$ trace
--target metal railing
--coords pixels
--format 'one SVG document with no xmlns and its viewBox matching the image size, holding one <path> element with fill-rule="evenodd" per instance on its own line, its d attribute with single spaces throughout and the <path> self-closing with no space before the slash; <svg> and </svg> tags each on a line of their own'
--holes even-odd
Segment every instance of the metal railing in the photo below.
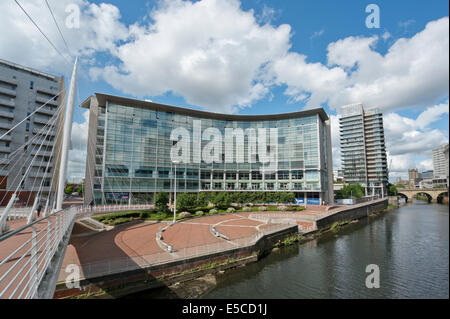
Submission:
<svg viewBox="0 0 450 319">
<path fill-rule="evenodd" d="M 239 238 L 235 238 L 228 240 L 221 240 L 214 243 L 205 244 L 192 247 L 185 247 L 179 248 L 173 247 L 173 252 L 162 251 L 157 253 L 145 255 L 133 256 L 88 263 L 80 264 L 80 279 L 86 279 L 93 278 L 151 267 L 192 258 L 214 254 L 252 246 L 265 235 L 271 234 L 277 231 L 281 231 L 292 227 L 292 225 L 282 224 L 264 225 L 264 228 L 258 230 L 258 232 L 251 236 L 247 236 Z M 58 281 L 61 282 L 65 281 L 67 274 L 61 271 Z"/>
<path fill-rule="evenodd" d="M 45 275 L 50 273 L 55 276 L 59 269 L 51 269 L 51 263 L 56 253 L 61 249 L 66 247 L 61 247 L 61 243 L 72 227 L 77 212 L 75 208 L 71 208 L 66 210 L 57 211 L 8 233 L 0 237 L 0 298 L 19 299 L 29 299 L 36 298 L 38 294 L 38 289 Z"/>
<path fill-rule="evenodd" d="M 81 206 L 77 207 L 77 212 L 80 213 L 95 213 L 114 212 L 130 210 L 136 210 L 153 209 L 155 205 L 144 204 L 142 205 L 111 205 L 93 206 L 92 208 L 89 206 Z"/>
</svg>

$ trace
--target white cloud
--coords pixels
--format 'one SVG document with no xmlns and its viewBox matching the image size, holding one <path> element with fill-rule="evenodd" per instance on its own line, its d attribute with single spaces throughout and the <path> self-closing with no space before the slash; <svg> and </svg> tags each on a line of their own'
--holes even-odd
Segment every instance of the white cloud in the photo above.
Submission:
<svg viewBox="0 0 450 319">
<path fill-rule="evenodd" d="M 59 0 L 49 2 L 61 30 L 68 45 L 72 56 L 80 55 L 85 63 L 92 63 L 92 55 L 97 52 L 114 50 L 116 41 L 127 39 L 129 33 L 126 27 L 119 22 L 120 12 L 118 8 L 112 5 L 103 3 L 99 5 L 90 3 L 85 0 Z M 51 71 L 61 74 L 71 70 L 71 66 L 59 55 L 45 39 L 20 8 L 14 1 L 0 1 L 0 8 L 1 15 L 0 24 L 0 57 L 23 65 Z M 50 13 L 44 1 L 39 0 L 18 1 L 63 55 L 70 59 L 69 54 Z M 76 4 L 80 9 L 80 28 L 68 28 L 65 23 L 69 14 L 64 11 L 69 4 Z"/>
<path fill-rule="evenodd" d="M 127 93 L 142 97 L 162 95 L 168 92 L 183 96 L 188 103 L 220 112 L 235 112 L 238 107 L 247 107 L 267 94 L 268 90 L 264 77 L 266 64 L 281 57 L 289 48 L 290 27 L 286 24 L 276 27 L 266 24 L 262 26 L 257 23 L 253 11 L 243 11 L 238 0 L 220 0 L 199 1 L 194 3 L 178 1 L 163 1 L 159 7 L 150 14 L 154 23 L 144 26 L 134 26 L 133 31 L 134 40 L 118 47 L 114 53 L 122 62 L 120 66 L 109 66 L 101 70 L 94 68 L 91 73 L 94 77 L 100 74 L 106 81 L 115 87 Z"/>
<path fill-rule="evenodd" d="M 71 140 L 72 148 L 69 153 L 68 172 L 68 177 L 69 181 L 74 182 L 80 182 L 85 176 L 85 165 L 87 145 L 88 134 L 89 120 L 89 110 L 86 110 L 82 113 L 83 117 L 83 121 L 80 123 L 74 122 L 72 127 Z"/>
<path fill-rule="evenodd" d="M 424 30 L 418 33 L 411 38 L 403 38 L 396 40 L 384 56 L 375 50 L 378 40 L 378 36 L 368 37 L 350 37 L 328 44 L 328 65 L 306 63 L 306 57 L 292 59 L 298 53 L 290 53 L 282 59 L 274 62 L 274 72 L 279 84 L 287 84 L 289 89 L 284 93 L 293 96 L 307 92 L 311 94 L 311 98 L 307 104 L 307 108 L 313 108 L 327 102 L 331 108 L 338 109 L 343 105 L 358 102 L 363 102 L 367 105 L 375 105 L 385 111 L 434 104 L 448 96 L 449 76 L 449 19 L 446 17 L 427 24 Z"/>
<path fill-rule="evenodd" d="M 182 96 L 188 103 L 218 112 L 236 112 L 243 107 L 249 107 L 262 98 L 269 96 L 274 85 L 287 86 L 285 92 L 292 101 L 305 101 L 307 108 L 315 108 L 325 104 L 336 110 L 343 105 L 360 101 L 368 105 L 377 105 L 384 111 L 435 104 L 448 96 L 449 74 L 449 17 L 432 21 L 420 32 L 411 37 L 396 40 L 384 56 L 375 50 L 380 37 L 350 36 L 329 44 L 326 64 L 309 62 L 307 56 L 291 51 L 291 29 L 289 25 L 272 25 L 275 9 L 265 6 L 260 15 L 242 9 L 238 0 L 202 0 L 194 2 L 177 0 L 163 0 L 140 22 L 127 26 L 121 22 L 119 9 L 111 4 L 94 4 L 84 0 L 61 0 L 50 2 L 73 54 L 81 56 L 84 67 L 89 67 L 92 79 L 103 79 L 122 92 L 142 98 L 150 98 L 169 93 Z M 45 40 L 13 1 L 1 1 L 0 6 L 1 15 L 0 30 L 9 30 L 0 34 L 0 56 L 18 63 L 50 70 L 71 70 Z M 45 5 L 39 0 L 22 1 L 25 8 L 59 48 L 65 47 Z M 65 26 L 66 6 L 73 3 L 82 9 L 80 29 L 70 29 Z M 105 66 L 95 59 L 98 52 L 106 52 L 112 59 Z M 387 30 L 381 37 L 385 40 L 391 37 Z M 321 36 L 324 30 L 318 30 L 311 37 Z"/>
<path fill-rule="evenodd" d="M 449 113 L 449 106 L 448 101 L 445 103 L 429 107 L 424 111 L 415 119 L 401 116 L 395 113 L 389 113 L 384 116 L 384 125 L 388 158 L 388 163 L 391 163 L 390 171 L 392 176 L 399 175 L 404 177 L 408 169 L 417 168 L 421 171 L 432 169 L 432 159 L 431 161 L 432 150 L 448 140 L 448 131 L 444 131 L 436 129 L 430 128 L 431 124 L 441 119 L 441 115 Z"/>
</svg>

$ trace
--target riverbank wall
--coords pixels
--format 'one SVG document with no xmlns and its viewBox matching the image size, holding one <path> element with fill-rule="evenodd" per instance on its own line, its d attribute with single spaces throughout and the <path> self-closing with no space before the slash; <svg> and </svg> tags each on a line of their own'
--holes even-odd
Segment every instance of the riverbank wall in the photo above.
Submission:
<svg viewBox="0 0 450 319">
<path fill-rule="evenodd" d="M 379 213 L 387 209 L 389 203 L 388 199 L 384 199 L 366 203 L 355 205 L 356 207 L 351 206 L 344 210 L 337 212 L 334 214 L 316 220 L 316 229 L 321 230 L 330 227 L 333 223 L 338 222 L 353 220 L 361 219 L 369 216 L 376 213 Z"/>
<path fill-rule="evenodd" d="M 57 285 L 54 296 L 55 299 L 68 298 L 119 298 L 131 294 L 146 290 L 165 286 L 168 287 L 173 284 L 190 280 L 229 269 L 244 266 L 249 263 L 258 261 L 260 257 L 270 252 L 278 241 L 297 233 L 298 229 L 296 225 L 279 231 L 264 235 L 251 246 L 242 247 L 203 256 L 200 256 L 139 269 L 94 278 L 84 279 L 77 283 L 79 287 L 69 286 L 62 282 Z"/>
</svg>

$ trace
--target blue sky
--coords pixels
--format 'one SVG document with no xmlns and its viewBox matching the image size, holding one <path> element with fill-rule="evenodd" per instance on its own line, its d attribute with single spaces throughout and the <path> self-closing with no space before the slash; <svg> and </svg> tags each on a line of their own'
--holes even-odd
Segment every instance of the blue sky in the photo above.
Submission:
<svg viewBox="0 0 450 319">
<path fill-rule="evenodd" d="M 275 1 L 247 0 L 241 3 L 242 10 L 253 10 L 256 16 L 262 17 L 264 10 L 268 8 L 274 11 L 270 21 L 275 25 L 288 24 L 292 27 L 292 51 L 300 52 L 308 57 L 308 62 L 317 62 L 326 63 L 326 50 L 329 43 L 350 36 L 368 36 L 377 35 L 381 36 L 387 31 L 393 36 L 388 41 L 379 43 L 375 50 L 384 54 L 392 43 L 397 39 L 404 37 L 410 37 L 423 29 L 428 22 L 448 15 L 449 6 L 447 1 L 408 1 L 404 0 L 394 1 L 362 1 L 358 0 L 338 1 L 329 0 L 319 1 Z M 249 108 L 242 109 L 239 114 L 256 114 L 279 113 L 281 108 L 283 112 L 297 111 L 301 106 L 297 103 L 290 103 L 289 98 L 282 94 L 287 86 L 283 85 L 272 89 L 273 97 L 263 99 L 255 103 Z M 121 21 L 127 24 L 132 24 L 138 21 L 143 21 L 149 10 L 157 8 L 157 1 L 130 1 L 117 0 L 108 2 L 118 7 L 122 16 Z M 120 95 L 127 95 L 104 82 L 93 82 L 87 81 L 80 84 L 80 94 L 84 98 L 96 91 Z M 380 29 L 368 29 L 365 25 L 365 19 L 370 14 L 365 12 L 366 5 L 376 3 L 380 8 Z M 152 101 L 195 108 L 200 107 L 188 103 L 181 97 L 169 93 L 162 96 L 148 96 Z M 415 116 L 421 113 L 421 108 L 400 110 L 397 113 L 406 116 Z M 436 127 L 443 128 L 448 127 L 448 113 L 446 117 L 435 123 Z M 100 56 L 99 60 L 108 63 L 109 56 Z M 323 105 L 329 114 L 337 113 Z M 92 1 L 99 4 L 105 1 Z M 80 113 L 76 119 L 81 120 Z"/>
<path fill-rule="evenodd" d="M 96 92 L 147 99 L 157 102 L 218 112 L 232 112 L 242 114 L 260 114 L 281 113 L 322 106 L 332 118 L 335 130 L 339 106 L 360 101 L 367 106 L 380 106 L 385 117 L 386 142 L 389 156 L 393 163 L 391 178 L 406 177 L 408 168 L 417 167 L 421 170 L 431 169 L 431 149 L 448 140 L 448 1 L 335 1 L 329 0 L 317 1 L 221 0 L 181 1 L 122 1 L 55 0 L 49 1 L 67 39 L 71 56 L 80 56 L 79 102 Z M 40 69 L 55 74 L 63 74 L 69 81 L 71 68 L 45 41 L 13 3 L 4 2 L 0 6 L 5 17 L 0 25 L 12 32 L 0 34 L 0 58 Z M 22 4 L 60 49 L 65 52 L 63 43 L 41 0 L 31 0 Z M 72 153 L 72 175 L 82 176 L 83 167 L 83 146 L 85 142 L 86 114 L 78 107 L 75 112 L 75 144 L 81 146 Z M 380 28 L 366 28 L 366 5 L 374 3 L 380 8 Z M 74 2 L 81 10 L 81 24 L 78 29 L 67 26 L 68 6 Z M 333 152 L 335 168 L 340 166 L 338 132 L 333 135 Z"/>
</svg>

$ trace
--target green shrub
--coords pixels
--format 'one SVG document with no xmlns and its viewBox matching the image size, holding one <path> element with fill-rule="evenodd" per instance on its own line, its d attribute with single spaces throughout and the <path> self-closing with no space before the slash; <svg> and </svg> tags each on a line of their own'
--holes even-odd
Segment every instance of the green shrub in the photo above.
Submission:
<svg viewBox="0 0 450 319">
<path fill-rule="evenodd" d="M 297 211 L 302 211 L 306 209 L 306 208 L 302 206 L 299 206 L 297 207 L 296 208 Z"/>
<path fill-rule="evenodd" d="M 120 217 L 121 218 L 117 218 L 111 221 L 109 221 L 109 225 L 113 226 L 116 225 L 122 224 L 128 222 L 132 220 L 132 218 Z"/>
<path fill-rule="evenodd" d="M 199 193 L 198 194 L 195 203 L 196 206 L 199 207 L 206 206 L 208 205 L 210 200 L 210 196 L 209 193 L 205 192 L 201 192 Z"/>
<path fill-rule="evenodd" d="M 231 207 L 230 207 L 225 211 L 228 213 L 235 213 L 235 208 Z"/>
<path fill-rule="evenodd" d="M 177 211 L 187 211 L 193 209 L 196 205 L 197 194 L 184 193 L 182 193 L 177 195 L 176 203 L 177 209 Z"/>
<path fill-rule="evenodd" d="M 204 214 L 204 212 L 202 211 L 196 211 L 195 214 L 197 216 L 203 216 Z"/>
<path fill-rule="evenodd" d="M 231 198 L 227 192 L 219 192 L 213 199 L 212 201 L 216 208 L 220 208 L 225 209 L 230 206 L 232 202 L 231 199 Z"/>
<path fill-rule="evenodd" d="M 209 210 L 209 213 L 212 214 L 217 214 L 218 212 L 218 210 L 216 209 L 213 209 Z"/>
<path fill-rule="evenodd" d="M 251 210 L 251 208 L 247 206 L 245 207 L 244 208 L 243 206 L 242 211 L 246 212 L 250 212 Z"/>
<path fill-rule="evenodd" d="M 167 212 L 168 210 L 169 197 L 167 193 L 163 192 L 158 192 L 160 193 L 156 194 L 154 202 L 156 208 L 161 212 Z"/>
</svg>

